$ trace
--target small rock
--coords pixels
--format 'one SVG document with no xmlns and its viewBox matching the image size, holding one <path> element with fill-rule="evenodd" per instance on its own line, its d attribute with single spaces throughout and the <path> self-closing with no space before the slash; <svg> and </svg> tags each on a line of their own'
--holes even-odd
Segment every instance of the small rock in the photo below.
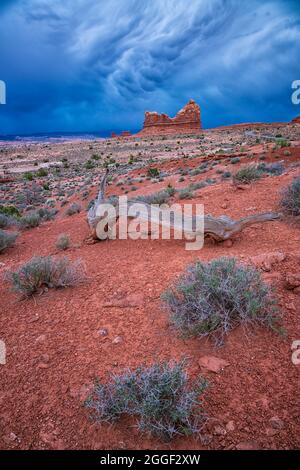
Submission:
<svg viewBox="0 0 300 470">
<path fill-rule="evenodd" d="M 43 334 L 41 335 L 36 338 L 36 342 L 39 343 L 41 343 L 45 341 L 46 340 L 46 336 L 47 335 Z"/>
<path fill-rule="evenodd" d="M 214 373 L 218 373 L 231 364 L 225 360 L 212 356 L 203 356 L 199 361 L 199 365 Z"/>
<path fill-rule="evenodd" d="M 112 344 L 118 344 L 123 343 L 123 338 L 121 336 L 117 336 L 117 338 L 116 336 L 112 342 Z"/>
<path fill-rule="evenodd" d="M 285 285 L 286 289 L 291 290 L 300 287 L 300 275 L 293 273 L 287 273 L 285 279 Z"/>
<path fill-rule="evenodd" d="M 231 248 L 233 245 L 233 241 L 230 239 L 226 240 L 223 244 L 223 246 L 227 248 Z"/>
<path fill-rule="evenodd" d="M 228 208 L 228 204 L 227 203 L 223 203 L 221 206 L 222 209 L 227 209 Z"/>
<path fill-rule="evenodd" d="M 249 258 L 251 262 L 257 267 L 265 271 L 269 272 L 272 268 L 275 263 L 283 262 L 286 258 L 286 256 L 283 252 L 279 251 L 275 251 L 277 252 L 266 253 Z"/>
<path fill-rule="evenodd" d="M 284 423 L 279 417 L 275 416 L 270 419 L 270 423 L 273 428 L 278 430 L 279 429 L 283 429 L 285 425 Z"/>
<path fill-rule="evenodd" d="M 229 432 L 231 432 L 235 430 L 235 426 L 234 421 L 229 421 L 226 425 L 226 430 Z"/>
<path fill-rule="evenodd" d="M 259 450 L 259 446 L 256 442 L 252 441 L 244 441 L 246 442 L 242 442 L 236 445 L 236 449 L 239 450 L 243 451 L 252 450 Z"/>
<path fill-rule="evenodd" d="M 222 426 L 218 425 L 216 427 L 215 425 L 214 432 L 213 430 L 214 435 L 225 436 L 227 433 L 226 428 L 225 430 Z"/>
</svg>

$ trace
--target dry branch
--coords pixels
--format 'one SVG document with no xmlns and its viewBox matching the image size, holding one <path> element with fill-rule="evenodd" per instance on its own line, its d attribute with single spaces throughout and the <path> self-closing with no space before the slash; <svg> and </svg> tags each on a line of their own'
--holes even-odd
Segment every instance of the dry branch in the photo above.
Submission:
<svg viewBox="0 0 300 470">
<path fill-rule="evenodd" d="M 271 212 L 272 213 L 262 213 L 243 218 L 236 221 L 225 215 L 218 217 L 207 215 L 204 216 L 204 236 L 219 242 L 227 240 L 231 238 L 236 234 L 242 231 L 247 227 L 254 224 L 274 220 L 280 218 L 280 214 Z M 87 219 L 92 232 L 91 234 L 94 239 L 98 238 L 96 231 L 96 228 L 101 218 L 97 217 L 97 209 L 102 204 L 108 203 L 109 201 L 105 199 L 105 190 L 108 172 L 105 173 L 100 182 L 100 187 L 98 195 L 93 205 L 88 212 Z M 197 235 L 196 228 L 198 226 L 196 216 L 192 216 L 190 223 L 186 227 L 183 225 L 184 234 L 189 232 Z M 151 221 L 151 214 L 150 205 L 144 203 L 145 211 L 139 214 L 138 218 L 142 221 Z M 169 227 L 174 229 L 174 213 L 171 212 L 169 218 L 170 222 Z M 134 204 L 136 204 L 136 201 L 128 201 L 128 209 Z M 117 217 L 118 219 L 118 206 L 116 209 Z M 109 225 L 114 222 L 113 220 L 108 222 Z"/>
</svg>

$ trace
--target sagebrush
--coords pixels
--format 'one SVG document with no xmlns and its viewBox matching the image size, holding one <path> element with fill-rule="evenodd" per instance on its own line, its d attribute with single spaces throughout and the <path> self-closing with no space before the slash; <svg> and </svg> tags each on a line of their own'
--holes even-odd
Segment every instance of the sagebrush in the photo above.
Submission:
<svg viewBox="0 0 300 470">
<path fill-rule="evenodd" d="M 9 274 L 8 277 L 12 284 L 14 290 L 25 296 L 30 296 L 38 292 L 43 292 L 44 288 L 59 288 L 73 286 L 83 281 L 85 277 L 85 272 L 84 267 L 81 261 L 70 262 L 68 258 L 54 258 L 49 256 L 47 257 L 35 257 L 26 263 L 16 271 Z"/>
<path fill-rule="evenodd" d="M 286 213 L 287 213 L 293 216 L 300 216 L 300 177 L 299 177 L 285 189 L 283 193 L 283 197 L 281 201 L 281 204 Z"/>
<path fill-rule="evenodd" d="M 201 405 L 200 397 L 207 385 L 202 378 L 189 386 L 187 374 L 184 369 L 184 362 L 174 364 L 166 363 L 157 363 L 149 367 L 143 366 L 133 371 L 129 369 L 120 375 L 113 375 L 110 382 L 104 384 L 97 381 L 91 395 L 84 404 L 91 410 L 93 419 L 100 422 L 114 422 L 126 415 L 136 417 L 138 421 L 138 427 L 142 432 L 146 432 L 159 437 L 170 439 L 178 435 L 186 435 L 199 432 L 204 420 L 204 415 Z"/>
<path fill-rule="evenodd" d="M 186 271 L 172 287 L 164 293 L 162 297 L 171 314 L 171 320 L 174 326 L 185 336 L 207 337 L 212 334 L 217 345 L 222 344 L 229 331 L 240 325 L 248 326 L 255 324 L 261 324 L 274 329 L 278 320 L 276 302 L 271 290 L 262 280 L 259 272 L 254 268 L 239 264 L 235 258 L 220 258 L 207 263 L 196 262 L 188 267 Z"/>
<path fill-rule="evenodd" d="M 0 253 L 1 253 L 8 248 L 14 245 L 16 240 L 18 236 L 18 233 L 14 232 L 10 232 L 4 231 L 0 229 Z"/>
</svg>

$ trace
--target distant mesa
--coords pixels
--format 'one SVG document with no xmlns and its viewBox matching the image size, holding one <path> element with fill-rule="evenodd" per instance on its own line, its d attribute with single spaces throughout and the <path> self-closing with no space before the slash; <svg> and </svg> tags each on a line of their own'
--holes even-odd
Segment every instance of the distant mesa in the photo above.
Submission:
<svg viewBox="0 0 300 470">
<path fill-rule="evenodd" d="M 194 100 L 190 100 L 176 115 L 174 118 L 170 118 L 167 114 L 160 114 L 156 112 L 146 112 L 143 129 L 136 135 L 140 136 L 161 135 L 178 134 L 183 133 L 187 134 L 200 132 L 202 128 L 200 113 L 200 107 Z"/>
<path fill-rule="evenodd" d="M 300 124 L 300 116 L 297 117 L 292 120 L 293 125 L 294 124 Z"/>
<path fill-rule="evenodd" d="M 113 132 L 111 134 L 111 138 L 127 137 L 131 137 L 132 135 L 130 131 L 123 131 L 118 135 L 117 133 Z"/>
</svg>

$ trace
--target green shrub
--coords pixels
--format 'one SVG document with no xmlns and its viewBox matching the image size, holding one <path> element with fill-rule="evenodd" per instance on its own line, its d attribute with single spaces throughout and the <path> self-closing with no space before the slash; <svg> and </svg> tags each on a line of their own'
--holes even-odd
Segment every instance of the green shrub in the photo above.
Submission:
<svg viewBox="0 0 300 470">
<path fill-rule="evenodd" d="M 0 209 L 0 213 L 7 215 L 7 216 L 20 217 L 21 215 L 19 211 L 15 206 L 11 205 L 7 206 L 2 206 L 1 204 Z"/>
<path fill-rule="evenodd" d="M 28 181 L 33 181 L 34 177 L 33 173 L 31 172 L 26 172 L 24 175 L 24 179 Z"/>
<path fill-rule="evenodd" d="M 283 197 L 281 201 L 281 205 L 286 213 L 289 214 L 293 216 L 300 216 L 300 177 L 299 177 L 285 189 L 283 193 Z"/>
<path fill-rule="evenodd" d="M 18 237 L 18 233 L 10 232 L 5 232 L 7 231 L 0 230 L 0 253 L 1 253 L 8 248 L 14 245 L 17 238 Z"/>
<path fill-rule="evenodd" d="M 85 405 L 91 410 L 93 418 L 99 422 L 113 422 L 124 416 L 132 416 L 137 417 L 139 430 L 163 438 L 170 439 L 179 435 L 188 435 L 199 431 L 204 420 L 204 415 L 199 398 L 208 384 L 201 378 L 189 388 L 188 383 L 188 377 L 184 369 L 184 362 L 176 364 L 157 363 L 149 367 L 140 367 L 134 371 L 128 370 L 120 375 L 114 375 L 109 383 L 103 384 L 98 381 L 90 397 L 86 400 Z"/>
<path fill-rule="evenodd" d="M 56 259 L 50 256 L 48 257 L 34 257 L 15 272 L 11 272 L 8 276 L 12 284 L 14 290 L 26 297 L 32 295 L 37 292 L 41 291 L 45 288 L 59 288 L 73 286 L 84 280 L 84 272 L 82 264 L 79 260 L 72 263 L 66 258 Z"/>
<path fill-rule="evenodd" d="M 162 297 L 171 313 L 171 321 L 184 336 L 195 336 L 202 337 L 213 335 L 216 344 L 222 344 L 226 335 L 233 329 L 239 325 L 249 326 L 256 323 L 275 328 L 276 319 L 275 314 L 276 310 L 275 301 L 268 286 L 264 284 L 258 271 L 251 267 L 241 265 L 233 258 L 220 258 L 207 263 L 197 262 L 191 265 L 176 283 Z"/>
<path fill-rule="evenodd" d="M 237 171 L 233 176 L 233 180 L 238 183 L 242 183 L 247 184 L 251 183 L 252 181 L 256 181 L 262 177 L 262 171 L 255 165 L 250 165 L 242 168 Z"/>
<path fill-rule="evenodd" d="M 147 176 L 151 178 L 155 178 L 159 177 L 160 172 L 159 171 L 157 168 L 149 168 L 147 172 Z"/>
<path fill-rule="evenodd" d="M 63 251 L 67 250 L 70 246 L 70 239 L 69 235 L 65 234 L 60 234 L 57 239 L 56 244 L 56 248 Z"/>
<path fill-rule="evenodd" d="M 43 168 L 40 168 L 37 172 L 37 176 L 40 177 L 44 177 L 48 176 L 48 172 Z"/>
</svg>

